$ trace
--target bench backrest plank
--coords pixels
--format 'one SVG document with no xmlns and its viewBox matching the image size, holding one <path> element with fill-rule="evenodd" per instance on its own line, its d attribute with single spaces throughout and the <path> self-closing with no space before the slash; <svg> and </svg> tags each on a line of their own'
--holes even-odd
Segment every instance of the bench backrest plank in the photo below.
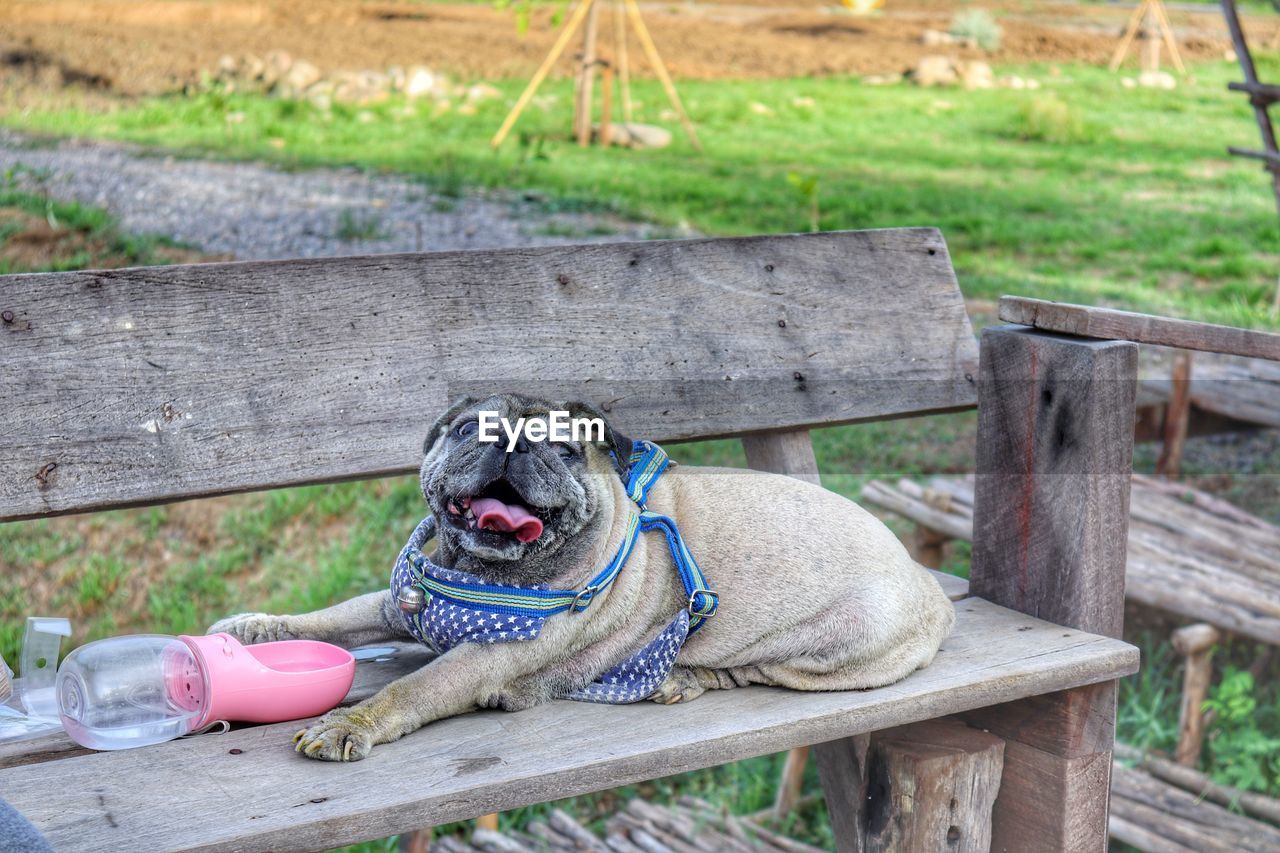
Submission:
<svg viewBox="0 0 1280 853">
<path fill-rule="evenodd" d="M 951 410 L 974 406 L 977 349 L 943 239 L 933 228 L 806 235 L 183 266 L 16 276 L 0 278 L 4 380 L 0 387 L 0 521 L 291 485 L 401 473 L 416 468 L 427 425 L 462 391 L 527 390 L 557 399 L 589 399 L 603 406 L 625 432 L 658 440 L 709 438 Z"/>
</svg>

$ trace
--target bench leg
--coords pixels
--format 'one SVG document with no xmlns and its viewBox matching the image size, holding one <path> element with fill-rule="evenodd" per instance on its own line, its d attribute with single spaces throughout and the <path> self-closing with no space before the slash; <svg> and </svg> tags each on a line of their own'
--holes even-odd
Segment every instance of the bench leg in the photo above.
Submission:
<svg viewBox="0 0 1280 853">
<path fill-rule="evenodd" d="M 828 813 L 838 853 L 862 853 L 866 850 L 865 825 L 865 805 L 867 798 L 868 776 L 867 760 L 871 736 L 867 734 L 816 745 L 812 749 L 819 772 L 828 809 Z"/>
<path fill-rule="evenodd" d="M 892 851 L 945 850 L 960 853 L 985 853 L 991 848 L 992 808 L 1001 784 L 1005 745 L 1001 738 L 969 726 L 955 718 L 941 718 L 819 745 L 814 748 L 839 853 Z"/>
<path fill-rule="evenodd" d="M 1137 349 L 1133 343 L 1089 340 L 1010 326 L 983 331 L 979 375 L 979 426 L 971 594 L 1063 626 L 1115 637 L 1121 635 L 1134 425 Z M 966 719 L 1006 739 L 1005 777 L 993 813 L 993 850 L 1041 849 L 1103 851 L 1106 847 L 1116 688 L 1113 682 L 1028 699 L 965 715 Z"/>
</svg>

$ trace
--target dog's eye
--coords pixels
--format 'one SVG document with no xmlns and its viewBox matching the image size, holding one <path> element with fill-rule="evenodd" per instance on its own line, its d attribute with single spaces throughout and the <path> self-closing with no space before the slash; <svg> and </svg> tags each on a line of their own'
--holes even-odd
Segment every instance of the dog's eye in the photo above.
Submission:
<svg viewBox="0 0 1280 853">
<path fill-rule="evenodd" d="M 576 457 L 578 453 L 577 449 L 573 445 L 565 443 L 554 443 L 554 448 L 559 457 L 563 459 L 570 459 Z"/>
<path fill-rule="evenodd" d="M 476 434 L 478 430 L 478 421 L 472 420 L 460 424 L 455 430 L 455 434 L 460 438 L 465 438 Z"/>
</svg>

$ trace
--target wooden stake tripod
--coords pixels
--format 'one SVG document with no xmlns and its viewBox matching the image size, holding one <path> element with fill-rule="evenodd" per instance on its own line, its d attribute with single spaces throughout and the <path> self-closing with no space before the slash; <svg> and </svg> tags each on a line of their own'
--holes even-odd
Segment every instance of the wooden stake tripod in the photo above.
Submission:
<svg viewBox="0 0 1280 853">
<path fill-rule="evenodd" d="M 580 26 L 587 21 L 582 60 L 575 90 L 575 134 L 580 145 L 589 145 L 591 133 L 592 93 L 597 63 L 595 55 L 597 24 L 597 0 L 580 0 L 549 52 L 490 142 L 492 148 L 500 146 Z M 644 51 L 649 65 L 657 76 L 691 143 L 696 150 L 703 151 L 696 131 L 683 106 L 678 93 L 643 19 L 636 0 L 613 0 L 615 50 L 618 62 L 624 121 L 631 121 L 631 101 L 626 32 L 626 24 L 629 20 Z M 602 143 L 608 144 L 603 137 L 610 120 L 612 69 L 606 66 L 604 100 L 605 114 L 602 119 Z"/>
<path fill-rule="evenodd" d="M 1178 71 L 1185 75 L 1186 70 L 1179 52 L 1162 0 L 1142 0 L 1135 9 L 1129 20 L 1125 31 L 1109 66 L 1110 71 L 1116 71 L 1124 59 L 1139 29 L 1147 18 L 1153 22 L 1170 53 L 1173 62 Z M 1158 70 L 1159 44 L 1153 42 L 1152 60 L 1149 64 L 1155 66 L 1147 70 Z M 1152 28 L 1149 24 L 1146 31 L 1151 32 Z"/>
</svg>

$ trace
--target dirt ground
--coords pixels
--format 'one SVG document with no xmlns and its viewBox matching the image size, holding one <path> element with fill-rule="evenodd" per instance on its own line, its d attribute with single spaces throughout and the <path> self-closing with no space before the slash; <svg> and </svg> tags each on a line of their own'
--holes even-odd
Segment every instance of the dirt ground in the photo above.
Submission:
<svg viewBox="0 0 1280 853">
<path fill-rule="evenodd" d="M 112 94 L 139 95 L 174 90 L 199 79 L 200 71 L 214 69 L 221 55 L 262 54 L 280 48 L 327 71 L 373 69 L 420 64 L 466 79 L 528 77 L 535 69 L 554 39 L 551 4 L 535 13 L 527 36 L 518 36 L 513 13 L 485 3 L 365 2 L 329 0 L 0 0 L 0 70 L 12 85 L 25 81 L 48 87 L 74 84 Z M 673 73 L 680 78 L 747 78 L 898 72 L 930 52 L 1000 62 L 1083 60 L 1101 64 L 1108 59 L 1130 10 L 1129 4 L 1080 5 L 1050 0 L 997 0 L 983 5 L 996 15 L 1005 33 L 1000 49 L 992 54 L 952 47 L 926 47 L 920 38 L 926 29 L 946 30 L 958 4 L 941 0 L 890 0 L 880 13 L 858 18 L 817 0 L 679 0 L 642 6 L 651 31 Z M 1206 3 L 1203 11 L 1171 10 L 1175 30 L 1186 54 L 1198 58 L 1222 58 L 1229 43 L 1217 5 Z M 1280 19 L 1267 15 L 1250 21 L 1250 35 L 1259 40 L 1275 40 Z M 612 4 L 602 9 L 601 30 L 605 56 L 610 52 Z"/>
</svg>

